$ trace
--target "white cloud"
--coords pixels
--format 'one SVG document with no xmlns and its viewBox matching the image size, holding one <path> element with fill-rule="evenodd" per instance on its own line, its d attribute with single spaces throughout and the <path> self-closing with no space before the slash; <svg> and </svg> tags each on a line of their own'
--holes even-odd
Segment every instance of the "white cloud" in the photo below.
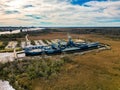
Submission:
<svg viewBox="0 0 120 90">
<path fill-rule="evenodd" d="M 119 26 L 120 24 L 120 22 L 115 22 L 115 19 L 116 20 L 120 19 L 120 1 L 108 1 L 104 2 L 92 1 L 86 3 L 80 6 L 81 5 L 72 5 L 69 1 L 71 0 L 1 0 L 0 3 L 0 21 L 3 22 L 3 25 L 27 25 L 25 26 L 32 25 L 34 23 L 39 26 L 40 25 L 44 25 L 44 27 L 47 24 L 53 26 L 55 25 L 60 26 L 64 25 L 69 26 L 108 26 L 114 25 L 112 26 Z M 11 10 L 15 10 L 19 12 L 20 13 L 12 14 L 5 14 L 5 11 L 13 11 Z M 25 15 L 33 15 L 37 17 L 38 15 L 40 18 L 41 19 L 30 18 L 32 17 L 28 17 Z M 24 8 L 25 5 L 32 5 L 33 7 L 28 8 Z M 41 24 L 40 22 L 46 22 L 46 24 L 45 23 Z M 26 20 L 31 20 L 27 22 Z M 108 22 L 108 20 L 110 21 L 112 22 Z M 114 20 L 114 21 L 113 23 L 112 20 Z M 50 22 L 52 23 L 47 23 Z"/>
</svg>

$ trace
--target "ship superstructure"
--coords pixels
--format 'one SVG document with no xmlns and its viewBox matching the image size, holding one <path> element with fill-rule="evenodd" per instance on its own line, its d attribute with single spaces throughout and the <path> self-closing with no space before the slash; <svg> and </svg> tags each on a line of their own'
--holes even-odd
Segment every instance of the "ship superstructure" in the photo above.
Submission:
<svg viewBox="0 0 120 90">
<path fill-rule="evenodd" d="M 82 42 L 78 43 L 77 41 L 77 43 L 73 41 L 70 35 L 68 33 L 68 41 L 67 42 L 60 40 L 59 39 L 57 43 L 53 43 L 49 45 L 45 46 L 47 45 L 30 45 L 25 47 L 24 49 L 26 56 L 31 56 L 45 54 L 49 55 L 52 54 L 68 53 L 75 52 L 79 52 L 92 49 L 97 48 L 98 48 L 100 44 L 97 42 Z"/>
</svg>

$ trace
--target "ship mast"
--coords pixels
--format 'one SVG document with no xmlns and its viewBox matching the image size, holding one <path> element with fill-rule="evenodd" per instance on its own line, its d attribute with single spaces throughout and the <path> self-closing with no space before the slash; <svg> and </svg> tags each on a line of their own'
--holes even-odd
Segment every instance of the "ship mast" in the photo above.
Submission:
<svg viewBox="0 0 120 90">
<path fill-rule="evenodd" d="M 74 45 L 74 41 L 73 43 L 72 38 L 69 33 L 67 33 L 68 39 L 68 44 L 66 44 L 70 46 Z"/>
<path fill-rule="evenodd" d="M 71 37 L 69 33 L 67 33 L 68 39 L 71 40 Z"/>
</svg>

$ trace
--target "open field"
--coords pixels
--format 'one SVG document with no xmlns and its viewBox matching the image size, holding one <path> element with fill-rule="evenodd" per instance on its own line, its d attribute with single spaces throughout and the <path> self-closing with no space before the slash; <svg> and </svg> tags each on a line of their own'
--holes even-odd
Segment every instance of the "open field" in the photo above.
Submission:
<svg viewBox="0 0 120 90">
<path fill-rule="evenodd" d="M 111 45 L 112 49 L 112 50 L 103 51 L 98 53 L 94 52 L 83 55 L 69 55 L 69 57 L 76 63 L 72 64 L 66 64 L 61 71 L 61 73 L 55 78 L 50 80 L 46 80 L 38 79 L 33 80 L 33 90 L 120 90 L 120 51 L 119 44 L 120 46 L 120 41 L 115 41 L 111 39 L 98 35 L 92 35 L 88 34 L 86 35 L 82 34 L 84 35 L 72 35 L 73 37 L 86 38 L 91 39 L 89 40 L 97 41 Z M 51 39 L 61 37 L 61 38 L 65 38 L 65 34 L 51 34 L 49 35 L 43 36 L 39 36 L 39 38 L 46 38 L 50 37 Z"/>
<path fill-rule="evenodd" d="M 50 34 L 42 35 L 38 36 L 40 35 L 36 36 L 30 36 L 29 39 L 32 40 L 46 39 L 67 39 L 68 37 L 67 38 L 67 33 L 59 32 L 53 32 Z M 76 38 L 80 35 L 73 34 L 71 34 L 72 38 Z"/>
</svg>

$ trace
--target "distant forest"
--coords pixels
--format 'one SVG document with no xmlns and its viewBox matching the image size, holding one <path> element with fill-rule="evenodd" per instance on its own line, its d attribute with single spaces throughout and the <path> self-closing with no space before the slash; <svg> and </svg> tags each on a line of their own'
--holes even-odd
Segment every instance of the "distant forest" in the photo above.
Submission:
<svg viewBox="0 0 120 90">
<path fill-rule="evenodd" d="M 5 38 L 5 36 L 9 37 L 14 36 L 18 38 L 19 36 L 19 38 L 23 37 L 27 34 L 34 35 L 32 36 L 40 35 L 40 32 L 42 34 L 46 33 L 57 32 L 66 32 L 67 34 L 67 32 L 75 34 L 97 34 L 106 36 L 110 37 L 114 39 L 120 39 L 120 27 L 83 27 L 79 28 L 75 27 L 65 27 L 67 28 L 61 27 L 63 28 L 59 27 L 57 27 L 51 28 L 49 27 L 45 29 L 41 32 L 42 31 L 38 32 L 40 31 L 28 32 L 27 32 L 19 34 L 11 35 L 1 35 L 0 38 L 3 38 L 1 37 Z M 19 29 L 28 29 L 31 27 L 0 27 L 0 31 L 9 31 Z M 32 28 L 34 28 L 33 26 Z"/>
<path fill-rule="evenodd" d="M 56 29 L 53 31 L 60 32 L 67 32 L 77 34 L 95 34 L 104 35 L 112 38 L 119 39 L 120 39 L 120 28 L 118 27 L 113 27 L 109 28 L 106 27 L 102 28 L 64 28 Z"/>
<path fill-rule="evenodd" d="M 0 27 L 0 32 L 3 31 L 11 31 L 21 29 L 28 29 L 32 27 Z"/>
</svg>

